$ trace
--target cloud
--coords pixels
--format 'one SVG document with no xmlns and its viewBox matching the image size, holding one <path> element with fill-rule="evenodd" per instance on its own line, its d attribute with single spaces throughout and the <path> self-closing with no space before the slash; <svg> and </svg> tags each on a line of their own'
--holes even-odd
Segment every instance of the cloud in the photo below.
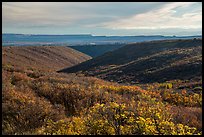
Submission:
<svg viewBox="0 0 204 137">
<path fill-rule="evenodd" d="M 48 26 L 65 26 L 74 23 L 75 21 L 87 18 L 87 15 L 81 16 L 81 14 L 77 14 L 77 10 L 76 12 L 73 11 L 69 12 L 69 10 L 65 10 L 63 7 L 63 5 L 56 3 L 35 3 L 37 2 L 32 3 L 28 2 L 29 3 L 15 3 L 3 4 L 3 24 L 8 25 L 12 24 L 14 26 L 22 26 L 20 27 L 27 26 L 43 26 L 41 25 Z M 74 12 L 75 14 L 72 13 Z"/>
<path fill-rule="evenodd" d="M 138 31 L 142 34 L 147 33 L 146 29 L 153 34 L 164 31 L 166 35 L 170 30 L 185 31 L 188 29 L 188 32 L 192 30 L 195 31 L 202 28 L 202 3 L 192 3 L 190 2 L 186 3 L 158 2 L 2 2 L 2 27 L 4 34 L 5 32 L 32 33 L 34 32 L 39 33 L 74 33 L 78 33 L 83 32 L 83 33 L 106 34 L 139 34 L 135 32 Z"/>
<path fill-rule="evenodd" d="M 92 27 L 94 24 L 98 24 L 106 22 L 111 21 L 135 14 L 135 12 L 140 13 L 153 9 L 165 3 L 153 3 L 131 2 L 133 3 L 127 2 L 128 3 L 120 2 L 63 2 L 8 2 L 10 3 L 3 2 L 2 7 L 3 22 L 3 26 L 21 27 L 36 26 L 53 26 L 57 27 L 57 26 L 61 27 L 68 26 L 73 27 L 73 25 L 88 27 Z"/>
<path fill-rule="evenodd" d="M 191 6 L 198 3 L 191 3 L 189 2 L 185 3 L 181 2 L 178 2 L 174 3 L 167 3 L 169 4 L 163 6 L 162 8 L 135 15 L 130 17 L 118 20 L 116 20 L 113 22 L 109 22 L 101 24 L 101 26 L 112 29 L 128 29 L 126 30 L 135 29 L 139 29 L 137 30 L 144 29 L 169 29 L 173 28 L 188 29 L 193 29 L 202 28 L 202 10 L 201 6 L 200 9 L 195 12 L 188 11 L 184 13 L 179 16 L 178 17 L 177 12 L 181 12 L 178 10 L 181 8 L 186 8 L 191 11 L 190 5 Z"/>
</svg>

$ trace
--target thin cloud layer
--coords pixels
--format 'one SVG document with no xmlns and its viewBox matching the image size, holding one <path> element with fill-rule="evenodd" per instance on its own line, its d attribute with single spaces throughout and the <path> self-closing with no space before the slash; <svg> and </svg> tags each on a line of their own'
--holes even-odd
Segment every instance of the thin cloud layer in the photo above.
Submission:
<svg viewBox="0 0 204 137">
<path fill-rule="evenodd" d="M 155 35 L 159 34 L 164 35 L 188 35 L 201 34 L 202 28 L 202 3 L 196 2 L 179 2 L 175 3 L 167 2 L 119 2 L 75 2 L 48 2 L 2 2 L 2 21 L 3 33 L 13 33 L 46 34 L 74 34 L 89 33 L 97 35 L 141 35 L 146 34 L 151 35 Z M 175 29 L 175 33 L 171 31 Z"/>
<path fill-rule="evenodd" d="M 196 3 L 181 3 L 177 2 L 179 3 L 170 3 L 162 7 L 162 8 L 146 12 L 146 13 L 137 14 L 131 17 L 123 19 L 118 20 L 104 24 L 104 26 L 109 28 L 116 29 L 167 29 L 171 28 L 186 29 L 193 29 L 202 28 L 202 9 L 197 9 L 199 10 L 194 11 L 194 9 L 190 9 L 193 10 L 182 14 L 178 16 L 177 12 L 180 12 L 179 8 L 185 8 L 182 10 L 188 9 L 194 4 L 198 4 Z"/>
</svg>

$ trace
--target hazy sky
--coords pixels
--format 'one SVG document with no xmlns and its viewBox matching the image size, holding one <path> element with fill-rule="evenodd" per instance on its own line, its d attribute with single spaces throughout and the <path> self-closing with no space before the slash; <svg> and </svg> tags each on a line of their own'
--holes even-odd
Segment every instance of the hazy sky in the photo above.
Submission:
<svg viewBox="0 0 204 137">
<path fill-rule="evenodd" d="M 82 34 L 105 35 L 198 35 L 202 34 L 202 2 L 2 2 L 2 25 L 3 33 L 12 33 L 35 34 Z"/>
</svg>

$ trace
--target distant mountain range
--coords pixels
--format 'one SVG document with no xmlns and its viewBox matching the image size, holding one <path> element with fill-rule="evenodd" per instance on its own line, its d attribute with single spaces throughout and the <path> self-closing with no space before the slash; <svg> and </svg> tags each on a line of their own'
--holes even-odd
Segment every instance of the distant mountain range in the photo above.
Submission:
<svg viewBox="0 0 204 137">
<path fill-rule="evenodd" d="M 102 55 L 87 61 L 81 63 L 72 67 L 61 70 L 58 72 L 73 73 L 82 73 L 89 76 L 95 76 L 106 80 L 113 81 L 120 83 L 130 83 L 134 84 L 138 82 L 140 83 L 161 82 L 177 79 L 185 80 L 186 79 L 190 79 L 202 76 L 202 39 L 187 39 L 185 40 L 166 40 L 145 42 L 130 44 L 128 44 L 116 50 L 108 52 Z"/>
<path fill-rule="evenodd" d="M 78 35 L 40 35 L 20 34 L 8 34 L 4 33 L 6 34 L 2 34 L 2 45 L 5 46 L 11 46 L 16 45 L 14 46 L 31 45 L 29 46 L 38 45 L 64 45 L 68 46 L 91 45 L 95 45 L 114 44 L 124 44 L 138 42 L 148 41 L 157 40 L 176 39 L 181 39 L 198 38 L 202 38 L 202 36 L 201 35 L 193 36 L 166 36 L 158 35 L 142 36 L 144 35 L 138 36 L 94 36 L 90 34 Z"/>
</svg>

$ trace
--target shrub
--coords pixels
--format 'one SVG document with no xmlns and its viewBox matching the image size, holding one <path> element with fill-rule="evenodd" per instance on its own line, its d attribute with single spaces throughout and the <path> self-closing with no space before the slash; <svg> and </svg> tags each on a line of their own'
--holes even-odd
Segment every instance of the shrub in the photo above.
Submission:
<svg viewBox="0 0 204 137">
<path fill-rule="evenodd" d="M 48 120 L 45 126 L 42 127 L 36 130 L 37 135 L 38 134 L 47 135 L 83 135 L 85 131 L 83 130 L 85 130 L 84 126 L 84 122 L 82 118 L 77 117 L 73 117 L 69 119 L 60 120 L 55 122 L 51 120 Z"/>
<path fill-rule="evenodd" d="M 24 132 L 31 131 L 36 128 L 41 127 L 47 119 L 57 120 L 63 117 L 63 108 L 58 109 L 53 107 L 50 103 L 41 98 L 37 98 L 33 95 L 30 93 L 24 93 L 12 90 L 11 90 L 6 92 L 4 90 L 3 94 L 4 92 L 4 98 L 2 104 L 2 129 L 5 135 L 6 134 L 24 134 Z"/>
</svg>

